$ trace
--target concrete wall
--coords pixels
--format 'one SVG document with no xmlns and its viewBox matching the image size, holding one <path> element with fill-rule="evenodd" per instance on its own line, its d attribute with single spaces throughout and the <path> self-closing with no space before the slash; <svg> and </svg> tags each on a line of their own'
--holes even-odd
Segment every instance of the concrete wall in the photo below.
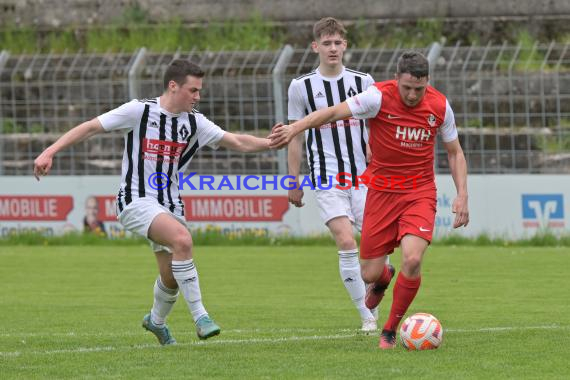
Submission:
<svg viewBox="0 0 570 380">
<path fill-rule="evenodd" d="M 346 20 L 369 19 L 408 19 L 438 17 L 498 17 L 541 16 L 570 17 L 570 0 L 477 0 L 399 0 L 355 0 L 342 2 L 335 0 L 267 0 L 186 0 L 159 1 L 143 0 L 0 0 L 0 24 L 35 25 L 54 27 L 69 25 L 103 24 L 122 15 L 124 11 L 137 6 L 155 22 L 170 20 L 175 17 L 187 22 L 235 20 L 247 20 L 254 14 L 259 14 L 265 19 L 276 21 L 313 21 L 324 16 L 333 16 Z"/>
</svg>

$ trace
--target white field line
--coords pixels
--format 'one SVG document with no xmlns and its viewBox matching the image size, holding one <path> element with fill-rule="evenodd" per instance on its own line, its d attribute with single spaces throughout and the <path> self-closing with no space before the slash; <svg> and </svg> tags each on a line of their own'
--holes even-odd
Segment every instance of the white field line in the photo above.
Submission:
<svg viewBox="0 0 570 380">
<path fill-rule="evenodd" d="M 103 331 L 97 332 L 54 332 L 56 333 L 44 332 L 28 333 L 24 332 L 4 333 L 0 333 L 0 338 L 13 338 L 17 339 L 51 337 L 67 337 L 71 338 L 76 337 L 80 338 L 87 337 L 97 337 L 101 338 L 108 337 L 118 337 L 139 336 L 145 333 L 142 329 L 136 331 L 116 332 L 107 332 Z M 222 334 L 237 334 L 290 333 L 298 334 L 307 333 L 330 333 L 332 330 L 312 328 L 278 328 L 274 329 L 222 329 Z M 537 329 L 541 330 L 556 329 L 568 329 L 570 326 L 562 326 L 553 324 L 552 325 L 520 326 L 489 327 L 474 329 L 444 329 L 444 332 L 457 333 L 495 332 L 517 330 L 530 330 Z M 176 329 L 176 335 L 195 335 L 195 330 L 180 330 Z M 333 331 L 344 333 L 354 333 L 359 331 L 356 329 L 336 329 Z"/>
<path fill-rule="evenodd" d="M 213 345 L 270 343 L 268 344 L 299 341 L 315 341 L 324 340 L 345 339 L 365 335 L 355 330 L 346 330 L 339 331 L 352 332 L 347 334 L 323 335 L 294 336 L 274 338 L 223 339 L 182 343 L 178 343 L 177 346 L 206 346 Z M 0 352 L 0 357 L 17 357 L 23 355 L 54 355 L 59 354 L 82 353 L 137 350 L 144 349 L 152 349 L 161 348 L 156 344 L 141 344 L 143 345 L 111 346 L 79 347 L 67 349 L 36 351 L 14 351 Z M 443 329 L 447 333 L 489 333 L 509 331 L 542 330 L 570 329 L 570 326 L 550 325 L 539 325 L 535 326 L 516 326 L 490 327 L 474 329 Z M 239 329 L 235 330 L 225 330 L 224 333 L 235 333 L 240 334 L 245 333 L 274 332 L 292 332 L 296 333 L 303 332 L 320 331 L 317 329 L 268 329 L 264 330 L 258 329 L 244 330 Z M 117 336 L 134 335 L 134 333 L 124 334 L 95 334 L 71 335 L 72 333 L 57 335 L 59 336 Z M 17 337 L 21 338 L 25 334 L 3 334 L 2 337 Z M 32 336 L 56 336 L 48 334 L 38 334 Z"/>
<path fill-rule="evenodd" d="M 216 345 L 239 344 L 274 343 L 297 341 L 318 340 L 324 340 L 343 339 L 355 337 L 357 333 L 342 335 L 325 335 L 303 336 L 296 336 L 276 338 L 262 338 L 240 339 L 223 339 L 183 343 L 177 343 L 176 346 L 205 346 Z M 141 344 L 143 345 L 119 346 L 108 346 L 82 347 L 67 349 L 39 351 L 30 351 L 22 352 L 18 351 L 10 352 L 0 352 L 0 357 L 7 357 L 25 355 L 50 355 L 59 354 L 82 353 L 113 351 L 124 351 L 142 349 L 151 349 L 162 348 L 156 344 Z"/>
<path fill-rule="evenodd" d="M 444 332 L 460 333 L 481 332 L 498 332 L 505 331 L 528 330 L 537 330 L 560 329 L 569 329 L 570 326 L 550 325 L 539 325 L 537 326 L 516 326 L 508 327 L 510 326 L 500 327 L 490 327 L 475 329 L 444 329 Z"/>
<path fill-rule="evenodd" d="M 137 331 L 115 332 L 107 332 L 103 331 L 97 332 L 54 332 L 56 333 L 44 332 L 28 333 L 24 332 L 6 333 L 0 333 L 0 338 L 18 338 L 41 337 L 116 337 L 137 336 L 145 332 L 137 327 Z M 276 329 L 222 329 L 223 334 L 244 334 L 267 333 L 300 333 L 331 332 L 330 330 L 309 328 L 278 328 Z M 176 329 L 176 335 L 195 334 L 195 330 L 182 330 Z M 339 332 L 353 332 L 358 331 L 355 329 L 338 329 Z"/>
</svg>

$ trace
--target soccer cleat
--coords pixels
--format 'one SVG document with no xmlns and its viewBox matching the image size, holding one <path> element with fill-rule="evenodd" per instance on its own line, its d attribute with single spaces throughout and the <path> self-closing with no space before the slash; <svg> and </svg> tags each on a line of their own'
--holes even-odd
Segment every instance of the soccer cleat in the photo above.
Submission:
<svg viewBox="0 0 570 380">
<path fill-rule="evenodd" d="M 365 299 L 365 304 L 367 308 L 372 309 L 376 308 L 379 304 L 382 299 L 389 284 L 384 285 L 379 285 L 375 283 L 368 284 Z M 394 277 L 395 269 L 392 265 L 388 264 L 388 268 L 390 272 L 390 281 Z"/>
<path fill-rule="evenodd" d="M 172 337 L 166 325 L 160 327 L 154 324 L 151 319 L 151 315 L 148 314 L 144 316 L 142 323 L 142 327 L 151 332 L 156 336 L 158 340 L 161 345 L 171 345 L 176 344 L 176 340 Z"/>
<path fill-rule="evenodd" d="M 376 331 L 378 329 L 376 319 L 374 318 L 367 318 L 362 320 L 362 324 L 361 331 L 365 333 Z"/>
<path fill-rule="evenodd" d="M 396 332 L 394 331 L 386 330 L 382 330 L 382 332 L 380 336 L 379 347 L 381 349 L 394 349 L 396 345 Z"/>
<path fill-rule="evenodd" d="M 196 322 L 196 331 L 199 338 L 204 340 L 217 335 L 220 334 L 221 328 L 207 315 L 200 317 Z"/>
</svg>

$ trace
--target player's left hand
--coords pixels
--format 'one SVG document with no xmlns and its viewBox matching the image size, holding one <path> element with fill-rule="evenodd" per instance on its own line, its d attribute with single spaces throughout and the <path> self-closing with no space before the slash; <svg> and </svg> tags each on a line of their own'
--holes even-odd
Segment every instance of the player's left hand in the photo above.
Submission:
<svg viewBox="0 0 570 380">
<path fill-rule="evenodd" d="M 274 125 L 271 135 L 269 137 L 271 140 L 270 148 L 274 149 L 278 149 L 287 146 L 294 136 L 292 129 L 289 125 Z"/>
<path fill-rule="evenodd" d="M 453 226 L 455 228 L 468 225 L 469 221 L 468 201 L 467 196 L 457 196 L 454 200 L 452 206 L 452 211 L 455 215 L 455 218 Z"/>
</svg>

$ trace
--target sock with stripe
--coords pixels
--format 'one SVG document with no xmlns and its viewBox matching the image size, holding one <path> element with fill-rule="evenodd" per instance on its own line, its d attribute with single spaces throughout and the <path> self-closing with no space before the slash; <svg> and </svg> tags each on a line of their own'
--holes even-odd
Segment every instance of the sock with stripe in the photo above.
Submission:
<svg viewBox="0 0 570 380">
<path fill-rule="evenodd" d="M 186 301 L 193 318 L 195 322 L 201 317 L 207 313 L 202 303 L 197 271 L 192 259 L 188 260 L 180 261 L 172 261 L 172 270 L 180 291 Z"/>
<path fill-rule="evenodd" d="M 417 293 L 421 283 L 421 277 L 413 278 L 415 279 L 408 278 L 400 272 L 398 275 L 393 291 L 393 301 L 388 320 L 384 326 L 384 330 L 395 331 Z"/>
<path fill-rule="evenodd" d="M 160 276 L 158 276 L 155 282 L 154 287 L 154 299 L 153 306 L 151 310 L 151 320 L 153 324 L 160 326 L 164 324 L 167 317 L 171 311 L 175 303 L 178 296 L 178 289 L 171 289 L 165 286 L 162 282 Z"/>
<path fill-rule="evenodd" d="M 339 270 L 341 279 L 354 304 L 359 312 L 361 319 L 367 319 L 374 318 L 373 314 L 365 305 L 364 299 L 366 291 L 364 281 L 362 280 L 360 266 L 357 249 L 350 250 L 338 251 L 339 259 Z"/>
</svg>

